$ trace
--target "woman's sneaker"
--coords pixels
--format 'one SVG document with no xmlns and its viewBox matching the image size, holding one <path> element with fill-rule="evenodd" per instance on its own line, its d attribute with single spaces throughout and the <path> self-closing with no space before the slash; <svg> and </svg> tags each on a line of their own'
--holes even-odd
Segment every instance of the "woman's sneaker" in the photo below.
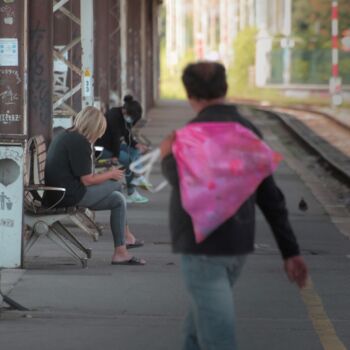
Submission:
<svg viewBox="0 0 350 350">
<path fill-rule="evenodd" d="M 132 194 L 127 196 L 127 203 L 145 203 L 149 202 L 149 199 L 147 197 L 143 196 L 135 189 L 133 193 Z"/>
<path fill-rule="evenodd" d="M 145 177 L 141 175 L 142 176 L 134 177 L 130 184 L 133 184 L 135 186 L 141 187 L 147 190 L 150 190 L 153 186 Z"/>
</svg>

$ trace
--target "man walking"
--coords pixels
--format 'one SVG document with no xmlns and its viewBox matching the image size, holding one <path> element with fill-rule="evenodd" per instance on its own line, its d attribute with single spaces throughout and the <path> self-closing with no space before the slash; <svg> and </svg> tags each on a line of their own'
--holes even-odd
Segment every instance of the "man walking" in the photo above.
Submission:
<svg viewBox="0 0 350 350">
<path fill-rule="evenodd" d="M 191 306 L 186 320 L 184 346 L 184 350 L 236 350 L 236 341 L 234 331 L 234 307 L 232 295 L 232 288 L 239 275 L 247 255 L 254 250 L 255 204 L 259 206 L 270 225 L 284 261 L 284 267 L 289 279 L 300 287 L 305 285 L 307 278 L 307 267 L 300 253 L 297 241 L 290 224 L 283 194 L 275 183 L 273 176 L 269 176 L 262 181 L 256 190 L 240 207 L 238 211 L 216 229 L 202 243 L 196 243 L 191 217 L 184 209 L 181 201 L 179 180 L 176 161 L 172 153 L 172 146 L 175 137 L 172 133 L 161 142 L 162 172 L 172 187 L 170 203 L 170 225 L 173 251 L 182 255 L 182 271 L 186 287 L 191 297 Z M 235 122 L 250 130 L 260 137 L 260 132 L 253 124 L 240 115 L 235 106 L 226 103 L 227 84 L 225 68 L 220 63 L 208 62 L 199 62 L 187 66 L 184 70 L 182 78 L 190 105 L 197 115 L 190 123 Z"/>
</svg>

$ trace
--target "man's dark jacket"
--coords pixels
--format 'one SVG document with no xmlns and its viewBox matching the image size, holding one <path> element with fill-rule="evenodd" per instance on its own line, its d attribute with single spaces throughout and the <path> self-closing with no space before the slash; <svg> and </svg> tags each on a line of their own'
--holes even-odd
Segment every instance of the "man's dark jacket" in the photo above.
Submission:
<svg viewBox="0 0 350 350">
<path fill-rule="evenodd" d="M 126 123 L 124 119 L 122 111 L 122 107 L 114 107 L 109 110 L 106 114 L 106 118 L 107 126 L 106 130 L 104 134 L 101 138 L 97 140 L 95 144 L 103 147 L 113 153 L 113 156 L 119 158 L 120 145 L 123 140 L 128 146 L 135 147 L 137 143 L 132 134 L 131 129 L 133 125 L 138 121 L 134 120 L 132 124 Z"/>
<path fill-rule="evenodd" d="M 270 225 L 283 258 L 299 255 L 299 250 L 297 242 L 289 221 L 284 196 L 276 184 L 272 176 L 267 177 L 259 186 L 255 193 L 244 203 L 236 213 L 213 232 L 200 245 L 195 242 L 191 218 L 183 208 L 181 204 L 178 173 L 175 158 L 171 155 L 167 155 L 162 162 L 162 169 L 164 175 L 172 187 L 170 202 L 170 226 L 173 251 L 186 254 L 221 255 L 238 255 L 250 253 L 254 250 L 255 222 L 255 203 L 259 206 Z M 197 122 L 236 122 L 251 130 L 261 137 L 259 130 L 249 121 L 240 115 L 235 106 L 221 104 L 207 107 L 200 112 L 190 123 Z"/>
</svg>

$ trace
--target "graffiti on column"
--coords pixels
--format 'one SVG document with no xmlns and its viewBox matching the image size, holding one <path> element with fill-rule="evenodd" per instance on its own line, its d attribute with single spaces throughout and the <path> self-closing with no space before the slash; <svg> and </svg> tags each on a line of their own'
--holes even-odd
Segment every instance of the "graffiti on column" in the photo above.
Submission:
<svg viewBox="0 0 350 350">
<path fill-rule="evenodd" d="M 0 13 L 4 14 L 4 18 L 3 20 L 5 24 L 12 25 L 14 22 L 14 15 L 15 17 L 14 9 L 11 7 L 7 5 L 3 5 L 5 6 L 0 7 Z"/>
<path fill-rule="evenodd" d="M 30 37 L 33 43 L 33 47 L 32 54 L 29 60 L 30 64 L 31 76 L 31 80 L 32 88 L 30 89 L 31 97 L 32 108 L 37 114 L 41 122 L 46 126 L 50 121 L 51 115 L 50 111 L 51 107 L 50 89 L 49 82 L 45 77 L 45 58 L 41 48 L 42 42 L 44 42 L 44 38 L 46 33 L 46 30 L 40 27 L 40 23 L 38 21 L 30 33 Z"/>
<path fill-rule="evenodd" d="M 6 111 L 6 113 L 0 113 L 0 123 L 4 124 L 8 124 L 20 122 L 22 120 L 22 116 L 18 114 L 11 114 L 10 111 Z"/>
<path fill-rule="evenodd" d="M 12 77 L 13 79 L 14 77 L 15 81 L 16 85 L 20 84 L 22 80 L 21 79 L 17 70 L 7 68 L 5 69 L 0 70 L 0 83 L 2 80 L 6 80 Z"/>
<path fill-rule="evenodd" d="M 19 85 L 22 83 L 18 69 L 10 68 L 10 66 L 18 66 L 18 42 L 16 38 L 2 38 L 0 41 L 0 52 L 1 56 L 0 63 L 0 125 L 6 125 L 17 124 L 21 122 L 23 118 L 22 114 L 18 113 L 18 107 L 20 103 L 20 98 L 18 92 Z M 0 10 L 3 12 L 3 6 Z"/>
<path fill-rule="evenodd" d="M 8 105 L 15 104 L 18 99 L 18 94 L 13 92 L 10 86 L 8 84 L 5 88 L 4 92 L 0 90 L 0 100 L 2 104 Z"/>
</svg>

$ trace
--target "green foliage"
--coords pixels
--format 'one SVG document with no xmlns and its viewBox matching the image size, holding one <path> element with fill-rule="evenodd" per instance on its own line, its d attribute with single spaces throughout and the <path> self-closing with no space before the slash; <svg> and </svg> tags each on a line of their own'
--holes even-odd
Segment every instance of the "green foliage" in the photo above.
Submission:
<svg viewBox="0 0 350 350">
<path fill-rule="evenodd" d="M 292 61 L 291 68 L 291 75 L 293 79 L 293 82 L 298 82 L 302 83 L 307 81 L 308 76 L 309 66 L 309 62 L 304 60 L 300 58 L 296 58 L 296 59 Z"/>
<path fill-rule="evenodd" d="M 331 47 L 331 11 L 332 1 L 328 0 L 293 0 L 292 4 L 293 12 L 293 16 L 292 31 L 294 35 L 301 39 L 302 39 L 300 47 L 308 49 L 325 48 Z M 339 31 L 340 33 L 347 28 L 350 28 L 350 4 L 349 0 L 338 0 L 339 18 Z"/>
<path fill-rule="evenodd" d="M 160 50 L 160 97 L 163 99 L 186 99 L 186 94 L 184 88 L 182 84 L 181 77 L 183 68 L 189 63 L 194 61 L 194 54 L 193 50 L 188 50 L 184 56 L 182 57 L 177 65 L 171 67 L 167 66 L 165 49 L 164 45 L 161 45 Z"/>
<path fill-rule="evenodd" d="M 257 30 L 254 28 L 247 28 L 239 32 L 233 44 L 234 52 L 234 59 L 232 64 L 228 71 L 229 78 L 230 92 L 238 92 L 246 90 L 249 85 L 249 77 L 250 67 L 254 66 L 255 62 L 255 51 Z"/>
<path fill-rule="evenodd" d="M 328 84 L 331 73 L 331 49 L 314 49 L 294 48 L 292 49 L 291 66 L 291 83 L 302 84 Z M 273 49 L 271 53 L 271 76 L 270 83 L 279 84 L 283 82 L 283 49 Z M 350 53 L 340 52 L 339 57 L 339 70 L 344 84 L 350 84 Z"/>
</svg>

